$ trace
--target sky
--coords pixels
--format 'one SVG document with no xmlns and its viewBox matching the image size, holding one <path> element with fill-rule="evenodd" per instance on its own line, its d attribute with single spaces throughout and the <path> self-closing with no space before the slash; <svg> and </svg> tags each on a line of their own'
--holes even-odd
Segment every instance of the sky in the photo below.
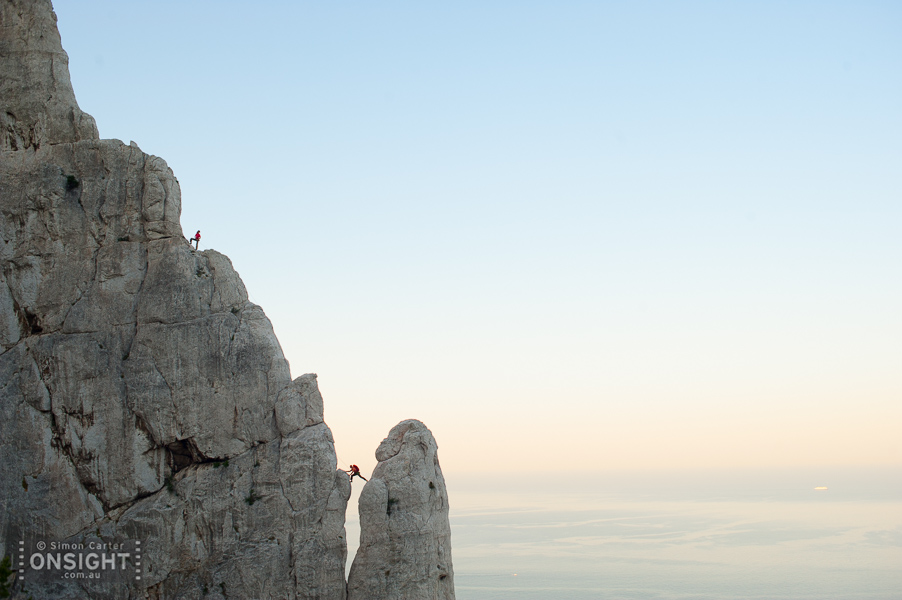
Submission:
<svg viewBox="0 0 902 600">
<path fill-rule="evenodd" d="M 54 0 L 78 103 L 97 120 L 101 137 L 122 139 L 166 160 L 181 184 L 184 232 L 202 231 L 202 246 L 228 254 L 254 301 L 269 315 L 294 376 L 316 372 L 340 462 L 374 467 L 374 449 L 395 423 L 417 417 L 434 431 L 445 475 L 591 470 L 902 466 L 902 168 L 902 5 L 890 1 L 746 2 L 460 1 L 451 3 L 347 0 L 342 2 L 197 0 Z"/>
</svg>

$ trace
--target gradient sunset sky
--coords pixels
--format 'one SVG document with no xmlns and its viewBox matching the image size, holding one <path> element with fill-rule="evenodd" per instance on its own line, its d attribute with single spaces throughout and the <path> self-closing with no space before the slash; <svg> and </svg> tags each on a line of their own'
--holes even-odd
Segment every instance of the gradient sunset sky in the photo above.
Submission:
<svg viewBox="0 0 902 600">
<path fill-rule="evenodd" d="M 181 183 L 184 233 L 202 230 L 202 246 L 228 254 L 251 294 L 271 320 L 295 375 L 316 372 L 340 458 L 371 470 L 376 446 L 397 421 L 422 419 L 436 435 L 445 473 L 545 470 L 902 464 L 902 3 L 886 1 L 810 2 L 347 1 L 310 2 L 54 0 L 78 103 L 96 119 L 102 138 L 118 138 L 166 160 Z"/>
</svg>

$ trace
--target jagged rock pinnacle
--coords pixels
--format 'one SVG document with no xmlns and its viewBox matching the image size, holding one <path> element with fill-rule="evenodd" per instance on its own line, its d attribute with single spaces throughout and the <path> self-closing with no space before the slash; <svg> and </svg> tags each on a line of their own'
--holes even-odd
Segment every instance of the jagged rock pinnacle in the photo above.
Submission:
<svg viewBox="0 0 902 600">
<path fill-rule="evenodd" d="M 56 24 L 56 16 L 49 0 L 4 0 L 0 5 L 0 58 L 0 99 L 3 105 L 0 120 L 3 129 L 0 150 L 36 149 L 47 144 L 67 143 L 99 137 L 94 119 L 79 109 L 70 81 L 67 55 L 63 49 Z"/>
<path fill-rule="evenodd" d="M 360 496 L 359 503 L 361 530 L 360 546 L 352 566 L 348 582 L 348 600 L 451 600 L 455 598 L 451 554 L 448 498 L 444 479 L 439 464 L 435 439 L 427 427 L 418 420 L 406 420 L 395 426 L 376 451 L 378 464 Z"/>
</svg>

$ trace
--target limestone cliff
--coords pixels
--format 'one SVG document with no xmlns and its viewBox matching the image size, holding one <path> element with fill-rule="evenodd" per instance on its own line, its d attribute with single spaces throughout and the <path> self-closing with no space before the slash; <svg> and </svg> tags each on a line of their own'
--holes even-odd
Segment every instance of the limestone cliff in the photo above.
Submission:
<svg viewBox="0 0 902 600">
<path fill-rule="evenodd" d="M 3 132 L 1 150 L 36 149 L 48 143 L 64 143 L 97 138 L 98 134 L 94 120 L 78 108 L 70 81 L 68 67 L 68 57 L 61 47 L 55 16 L 48 0 L 4 0 L 0 24 L 0 55 L 3 61 L 0 95 L 6 108 L 0 115 Z M 15 98 L 15 103 L 6 100 Z"/>
<path fill-rule="evenodd" d="M 290 380 L 289 368 L 267 317 L 251 302 L 228 258 L 212 250 L 196 252 L 180 231 L 180 186 L 165 162 L 119 140 L 99 140 L 94 121 L 77 107 L 50 0 L 0 0 L 0 332 L 0 556 L 13 556 L 40 543 L 132 543 L 127 572 L 106 573 L 100 580 L 66 579 L 59 570 L 25 568 L 13 589 L 24 598 L 23 587 L 37 598 L 346 598 L 344 516 L 350 488 L 346 475 L 337 470 L 332 435 L 323 421 L 322 402 L 313 374 Z"/>
<path fill-rule="evenodd" d="M 448 495 L 437 456 L 437 445 L 430 431 L 418 420 L 406 420 L 394 427 L 375 453 L 378 464 L 360 496 L 359 503 L 361 530 L 360 546 L 351 569 L 348 582 L 348 600 L 451 600 L 455 599 L 451 553 Z"/>
</svg>

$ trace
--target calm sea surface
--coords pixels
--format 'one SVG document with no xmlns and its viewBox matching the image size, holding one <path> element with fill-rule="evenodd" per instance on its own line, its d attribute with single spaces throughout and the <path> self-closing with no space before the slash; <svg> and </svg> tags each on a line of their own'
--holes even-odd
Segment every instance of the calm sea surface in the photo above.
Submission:
<svg viewBox="0 0 902 600">
<path fill-rule="evenodd" d="M 447 478 L 452 507 L 452 540 L 457 600 L 644 599 L 648 600 L 819 599 L 902 600 L 902 469 L 845 470 L 840 471 L 722 472 L 510 476 Z M 359 535 L 356 521 L 348 519 L 349 540 Z"/>
</svg>

